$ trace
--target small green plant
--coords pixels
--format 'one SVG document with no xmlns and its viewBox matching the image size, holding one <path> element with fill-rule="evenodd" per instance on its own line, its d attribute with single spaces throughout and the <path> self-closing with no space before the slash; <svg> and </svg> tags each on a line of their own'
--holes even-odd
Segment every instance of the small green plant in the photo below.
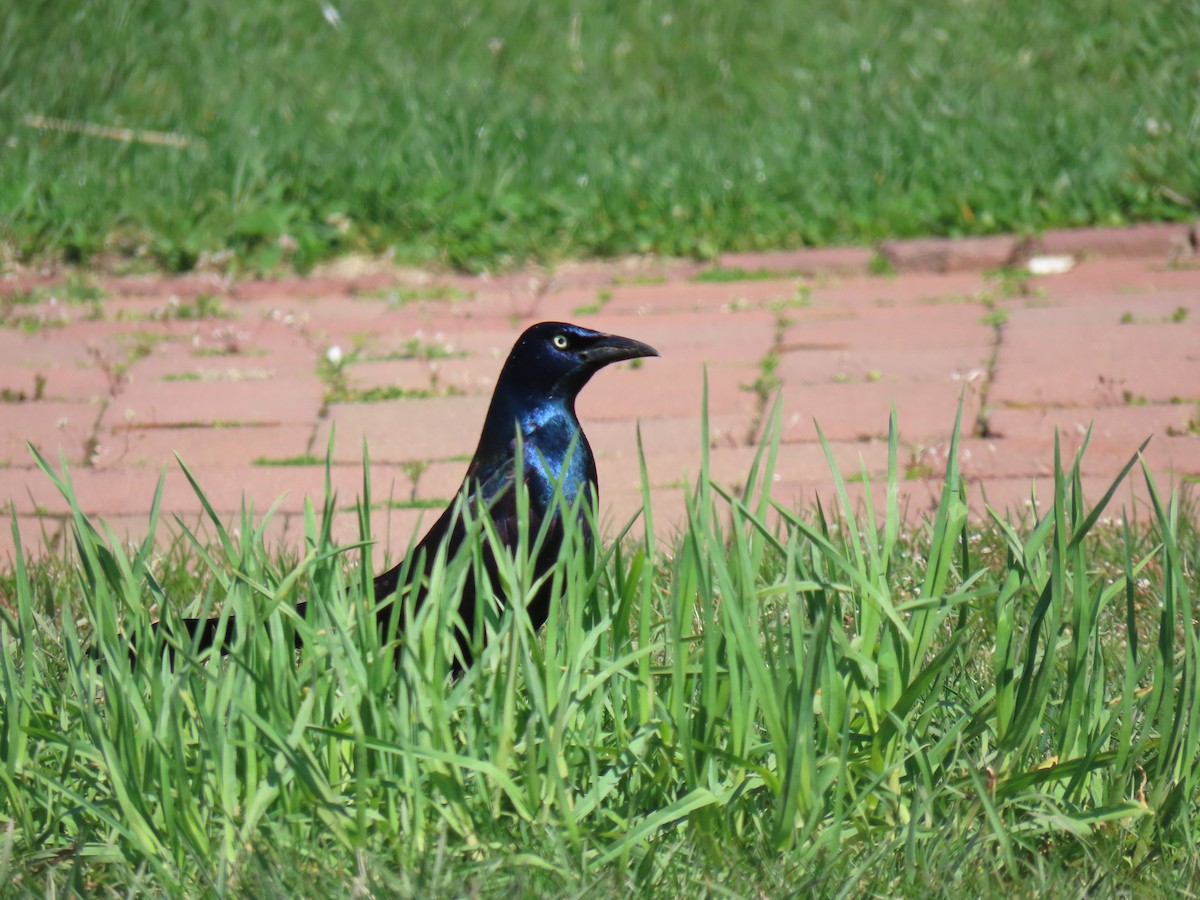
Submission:
<svg viewBox="0 0 1200 900">
<path fill-rule="evenodd" d="M 812 285 L 806 281 L 798 280 L 791 295 L 787 297 L 774 298 L 766 304 L 767 308 L 774 313 L 779 314 L 787 310 L 811 308 L 812 302 Z"/>
<path fill-rule="evenodd" d="M 95 304 L 104 299 L 105 293 L 103 289 L 96 285 L 85 275 L 81 273 L 70 275 L 63 287 L 63 293 L 69 302 L 79 304 Z"/>
<path fill-rule="evenodd" d="M 0 311 L 12 306 L 35 305 L 46 299 L 46 291 L 41 288 L 30 288 L 26 289 L 15 289 L 0 296 Z"/>
<path fill-rule="evenodd" d="M 921 461 L 914 458 L 904 468 L 904 481 L 923 481 L 934 477 L 934 468 L 927 462 Z"/>
<path fill-rule="evenodd" d="M 419 486 L 419 482 L 421 477 L 428 467 L 429 463 L 425 460 L 412 460 L 401 463 L 401 469 L 410 481 L 410 489 L 409 502 L 416 502 Z"/>
<path fill-rule="evenodd" d="M 1186 420 L 1182 426 L 1171 426 L 1166 429 L 1169 436 L 1200 436 L 1200 402 L 1196 402 L 1193 410 L 1193 414 Z"/>
<path fill-rule="evenodd" d="M 934 477 L 935 471 L 928 459 L 924 457 L 919 448 L 910 448 L 910 457 L 904 469 L 903 477 L 905 481 L 923 481 Z"/>
<path fill-rule="evenodd" d="M 460 302 L 473 299 L 475 294 L 450 284 L 430 284 L 422 286 L 404 286 L 367 291 L 354 291 L 351 296 L 361 300 L 385 301 L 388 307 L 394 309 L 422 301 L 439 302 Z"/>
<path fill-rule="evenodd" d="M 232 314 L 226 311 L 220 298 L 207 294 L 200 294 L 192 300 L 182 300 L 174 296 L 170 297 L 165 305 L 151 314 L 151 318 L 160 321 L 199 321 L 234 318 Z"/>
<path fill-rule="evenodd" d="M 660 274 L 638 274 L 634 275 L 622 275 L 614 277 L 612 281 L 614 286 L 653 286 L 665 284 L 668 281 L 667 276 Z"/>
<path fill-rule="evenodd" d="M 876 251 L 872 256 L 870 260 L 869 270 L 871 275 L 879 277 L 894 276 L 896 271 L 889 257 L 880 251 Z"/>
<path fill-rule="evenodd" d="M 447 498 L 417 498 L 413 498 L 400 500 L 392 499 L 371 503 L 371 510 L 408 510 L 443 509 L 452 501 Z M 350 512 L 358 510 L 358 504 L 344 506 L 341 511 Z"/>
<path fill-rule="evenodd" d="M 252 465 L 260 467 L 300 467 L 321 465 L 325 462 L 325 458 L 307 454 L 303 454 L 295 456 L 278 458 L 266 457 L 258 457 L 252 461 Z"/>
<path fill-rule="evenodd" d="M 1125 325 L 1128 324 L 1132 324 L 1136 321 L 1133 313 L 1129 311 L 1124 311 L 1119 318 L 1119 324 Z"/>
<path fill-rule="evenodd" d="M 796 274 L 764 268 L 750 270 L 738 267 L 729 267 L 715 266 L 702 270 L 693 276 L 689 280 L 696 283 L 719 283 L 745 281 L 755 281 L 781 279 L 789 277 Z"/>
<path fill-rule="evenodd" d="M 19 297 L 17 302 L 10 302 L 10 298 L 6 298 L 0 305 L 0 326 L 15 329 L 28 336 L 39 334 L 45 330 L 63 327 L 69 322 L 69 317 L 65 311 L 56 310 L 52 307 L 46 307 L 26 312 L 17 312 L 25 303 Z"/>
<path fill-rule="evenodd" d="M 406 341 L 400 349 L 382 354 L 377 354 L 366 352 L 354 352 L 347 358 L 346 362 L 370 362 L 408 360 L 417 360 L 430 361 L 442 359 L 461 358 L 466 356 L 465 352 L 452 350 L 448 345 L 430 342 L 415 337 Z"/>
<path fill-rule="evenodd" d="M 358 388 L 348 387 L 330 392 L 326 395 L 327 403 L 374 403 L 400 399 L 427 399 L 437 396 L 456 396 L 460 391 L 452 386 L 440 392 L 431 388 L 406 388 L 395 385 L 385 385 L 366 388 Z"/>
<path fill-rule="evenodd" d="M 784 346 L 787 329 L 793 322 L 778 311 L 775 318 L 772 345 L 765 355 L 759 360 L 757 376 L 753 382 L 741 386 L 742 390 L 754 393 L 756 401 L 755 408 L 747 434 L 747 442 L 753 443 L 759 440 L 771 398 L 783 383 L 777 372 Z"/>
<path fill-rule="evenodd" d="M 572 311 L 577 315 L 588 315 L 595 314 L 601 311 L 604 307 L 612 298 L 613 294 L 611 290 L 602 289 L 597 292 L 597 296 L 595 302 L 578 306 Z"/>
<path fill-rule="evenodd" d="M 13 404 L 39 401 L 44 398 L 47 378 L 43 373 L 35 373 L 32 391 L 27 393 L 26 390 L 7 388 L 0 389 L 0 402 Z"/>
<path fill-rule="evenodd" d="M 1166 321 L 1175 324 L 1180 324 L 1186 321 L 1189 315 L 1190 310 L 1186 307 L 1180 306 L 1175 308 L 1171 314 L 1167 317 Z"/>
<path fill-rule="evenodd" d="M 117 335 L 118 351 L 113 353 L 103 347 L 91 346 L 87 347 L 87 353 L 93 364 L 105 377 L 110 397 L 117 395 L 123 387 L 129 367 L 150 355 L 158 344 L 171 338 L 163 334 L 147 331 L 137 331 Z"/>
<path fill-rule="evenodd" d="M 1008 322 L 1009 318 L 1008 310 L 1002 307 L 994 306 L 984 315 L 982 323 L 990 327 L 997 328 L 1001 327 Z"/>
<path fill-rule="evenodd" d="M 984 277 L 995 286 L 993 291 L 986 292 L 991 296 L 1002 298 L 1011 298 L 1028 296 L 1032 293 L 1028 281 L 1030 274 L 1029 270 L 1008 266 L 983 273 Z"/>
</svg>

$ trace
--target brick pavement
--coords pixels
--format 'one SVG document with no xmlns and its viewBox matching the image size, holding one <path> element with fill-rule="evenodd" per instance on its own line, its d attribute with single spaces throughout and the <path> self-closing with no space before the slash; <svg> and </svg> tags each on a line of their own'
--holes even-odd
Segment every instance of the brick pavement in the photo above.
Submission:
<svg viewBox="0 0 1200 900">
<path fill-rule="evenodd" d="M 957 404 L 963 399 L 965 431 L 960 457 L 975 508 L 1023 509 L 1033 489 L 1046 497 L 1056 427 L 1068 453 L 1093 429 L 1082 475 L 1094 500 L 1144 439 L 1153 435 L 1146 457 L 1163 488 L 1200 480 L 1200 268 L 1186 226 L 1145 226 L 1134 229 L 1051 233 L 1032 243 L 1001 239 L 888 243 L 882 250 L 900 274 L 872 275 L 872 251 L 852 249 L 727 256 L 719 264 L 748 274 L 740 280 L 697 280 L 706 267 L 688 262 L 584 263 L 490 279 L 432 275 L 339 263 L 312 279 L 234 282 L 200 274 L 177 279 L 93 278 L 105 297 L 89 302 L 66 279 L 11 277 L 0 285 L 5 324 L 0 333 L 0 497 L 12 503 L 25 547 L 34 553 L 62 544 L 66 506 L 24 446 L 29 440 L 51 459 L 66 458 L 82 505 L 124 537 L 140 537 L 159 473 L 165 471 L 163 511 L 195 524 L 201 508 L 173 457 L 185 459 L 224 520 L 235 524 L 243 501 L 261 513 L 283 495 L 268 540 L 295 546 L 302 538 L 304 497 L 320 498 L 325 468 L 312 463 L 333 440 L 333 482 L 346 508 L 362 488 L 362 442 L 370 446 L 374 498 L 391 501 L 374 514 L 394 559 L 430 511 L 405 507 L 451 497 L 474 446 L 495 375 L 516 334 L 534 320 L 562 319 L 646 340 L 663 356 L 601 373 L 581 396 L 578 410 L 597 455 L 607 521 L 619 524 L 641 505 L 635 429 L 640 422 L 658 529 L 667 531 L 683 514 L 683 487 L 699 470 L 701 378 L 708 373 L 711 472 L 720 483 L 737 487 L 746 476 L 765 417 L 768 386 L 782 387 L 782 441 L 774 493 L 779 500 L 802 505 L 831 494 L 831 480 L 814 424 L 819 422 L 855 498 L 886 475 L 888 408 L 898 410 L 902 498 L 913 515 L 934 505 Z M 1031 253 L 1072 255 L 1075 267 L 1058 275 L 998 274 L 986 267 L 1027 262 Z M 0 532 L 0 568 L 10 564 L 13 543 L 7 526 Z M 1146 489 L 1135 479 L 1119 501 L 1139 503 Z M 341 513 L 336 534 L 353 539 L 354 515 Z"/>
</svg>

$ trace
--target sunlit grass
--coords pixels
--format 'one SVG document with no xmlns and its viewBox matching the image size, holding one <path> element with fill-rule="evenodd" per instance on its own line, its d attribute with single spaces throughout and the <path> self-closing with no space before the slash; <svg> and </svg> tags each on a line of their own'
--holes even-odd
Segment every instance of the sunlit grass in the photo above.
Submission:
<svg viewBox="0 0 1200 900">
<path fill-rule="evenodd" d="M 1195 152 L 1196 97 L 1200 95 L 1200 17 L 1189 2 L 1114 0 L 1098 16 L 1092 3 L 870 0 L 853 8 L 788 0 L 763 7 L 706 0 L 583 7 L 566 3 L 305 3 L 281 15 L 276 4 L 203 2 L 174 7 L 134 0 L 115 10 L 104 4 L 9 3 L 0 48 L 0 120 L 7 124 L 0 162 L 0 240 L 23 254 L 56 253 L 72 261 L 96 255 L 130 266 L 306 267 L 333 253 L 391 250 L 401 262 L 480 268 L 536 259 L 651 252 L 711 258 L 722 251 L 868 241 L 887 236 L 988 233 L 1193 216 L 1200 198 L 1200 155 Z"/>
<path fill-rule="evenodd" d="M 376 631 L 369 567 L 369 478 L 364 479 L 360 543 L 345 549 L 331 543 L 334 497 L 306 507 L 304 547 L 291 559 L 262 550 L 266 522 L 243 517 L 238 538 L 214 515 L 211 542 L 125 547 L 76 512 L 73 559 L 17 568 L 4 580 L 0 619 L 0 880 L 24 891 L 122 892 L 137 886 L 173 894 L 322 895 L 357 885 L 380 893 L 709 893 L 1033 894 L 1069 890 L 1177 892 L 1200 876 L 1195 823 L 1200 801 L 1200 638 L 1194 605 L 1200 549 L 1193 508 L 1160 490 L 1134 458 L 1122 477 L 1142 479 L 1153 502 L 1136 517 L 1119 506 L 1121 478 L 1104 497 L 1083 497 L 1078 461 L 1061 465 L 1037 520 L 972 522 L 960 473 L 950 465 L 935 516 L 920 525 L 901 522 L 895 422 L 886 483 L 871 485 L 882 513 L 863 514 L 843 491 L 832 509 L 796 511 L 771 499 L 779 407 L 739 495 L 711 482 L 705 460 L 690 490 L 686 521 L 667 550 L 657 540 L 668 528 L 646 509 L 639 537 L 612 541 L 593 562 L 568 517 L 568 551 L 549 575 L 563 595 L 540 634 L 533 633 L 523 603 L 536 589 L 527 560 L 540 537 L 529 533 L 500 566 L 507 604 L 488 608 L 476 664 L 452 680 L 454 599 L 490 531 L 476 516 L 460 556 L 435 561 L 428 605 L 402 623 L 398 662 Z M 170 622 L 182 600 L 195 612 L 237 615 L 226 658 L 177 646 L 174 668 L 157 655 L 163 635 L 149 626 L 155 603 Z M 67 472 L 45 467 L 77 509 Z M 130 666 L 126 633 L 136 637 L 140 662 Z M 310 601 L 306 620 L 292 612 L 296 600 Z"/>
</svg>

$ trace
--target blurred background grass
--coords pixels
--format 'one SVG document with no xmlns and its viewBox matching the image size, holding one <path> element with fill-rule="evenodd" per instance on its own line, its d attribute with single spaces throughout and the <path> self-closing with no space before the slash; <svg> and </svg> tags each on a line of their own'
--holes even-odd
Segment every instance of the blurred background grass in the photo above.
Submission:
<svg viewBox="0 0 1200 900">
<path fill-rule="evenodd" d="M 353 0 L 288 4 L 217 0 L 171 6 L 139 0 L 9 1 L 0 30 L 0 235 L 11 258 L 58 257 L 185 270 L 202 263 L 265 270 L 288 264 L 303 270 L 322 258 L 350 251 L 392 251 L 400 261 L 477 268 L 567 257 L 650 252 L 710 257 L 720 251 L 868 241 L 886 236 L 975 234 L 1192 216 L 1200 198 L 1200 1 L 984 0 L 734 3 L 709 0 L 609 3 L 446 0 L 432 5 Z M 29 116 L 179 134 L 184 148 L 32 127 Z"/>
</svg>

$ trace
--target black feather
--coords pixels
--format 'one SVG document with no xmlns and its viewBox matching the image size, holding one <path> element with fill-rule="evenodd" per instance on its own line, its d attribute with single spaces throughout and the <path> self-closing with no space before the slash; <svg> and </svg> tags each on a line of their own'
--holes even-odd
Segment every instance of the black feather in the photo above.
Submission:
<svg viewBox="0 0 1200 900">
<path fill-rule="evenodd" d="M 448 561 L 454 558 L 466 537 L 464 514 L 486 512 L 503 546 L 515 548 L 520 531 L 515 480 L 519 468 L 527 491 L 530 540 L 544 527 L 545 535 L 534 566 L 535 579 L 548 571 L 561 553 L 564 531 L 555 489 L 566 506 L 579 503 L 585 542 L 592 540 L 586 506 L 599 499 L 595 459 L 575 413 L 575 398 L 595 372 L 612 362 L 658 355 L 652 347 L 634 340 L 563 323 L 546 322 L 532 326 L 519 337 L 501 370 L 474 455 L 455 499 L 414 548 L 407 570 L 404 562 L 373 579 L 379 626 L 385 636 L 404 619 L 393 619 L 404 607 L 394 600 L 401 596 L 418 607 L 425 601 L 425 585 L 440 548 Z M 474 630 L 477 611 L 474 578 L 467 578 L 458 610 L 468 632 L 458 636 L 465 665 L 471 661 L 470 635 Z M 211 646 L 216 637 L 219 618 L 182 620 L 187 632 L 200 648 Z M 545 621 L 552 599 L 548 579 L 527 607 L 535 629 Z M 484 549 L 484 564 L 493 589 L 499 594 L 497 568 L 490 543 Z M 296 611 L 304 617 L 307 604 L 300 603 Z M 400 583 L 406 571 L 409 585 Z"/>
</svg>

